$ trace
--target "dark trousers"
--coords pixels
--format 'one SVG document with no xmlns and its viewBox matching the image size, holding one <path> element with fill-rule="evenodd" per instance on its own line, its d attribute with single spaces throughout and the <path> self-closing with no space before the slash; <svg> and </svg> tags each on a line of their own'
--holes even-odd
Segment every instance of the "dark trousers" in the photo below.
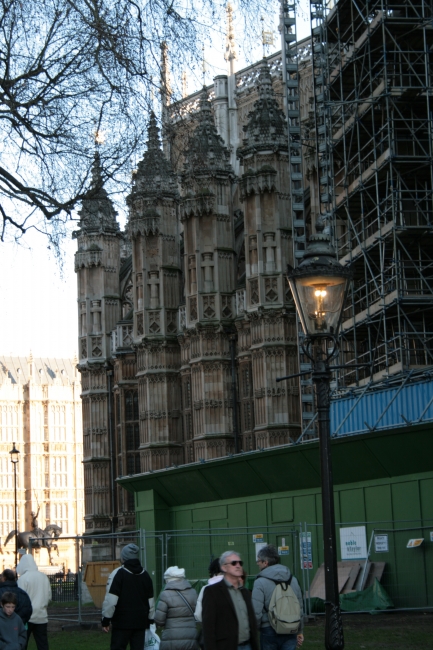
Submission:
<svg viewBox="0 0 433 650">
<path fill-rule="evenodd" d="M 29 641 L 31 634 L 33 634 L 37 648 L 37 650 L 49 650 L 48 640 L 47 633 L 47 623 L 39 624 L 29 622 L 27 632 L 27 645 Z"/>
<path fill-rule="evenodd" d="M 145 630 L 143 629 L 119 629 L 112 627 L 110 650 L 126 650 L 128 643 L 131 650 L 144 650 Z"/>
</svg>

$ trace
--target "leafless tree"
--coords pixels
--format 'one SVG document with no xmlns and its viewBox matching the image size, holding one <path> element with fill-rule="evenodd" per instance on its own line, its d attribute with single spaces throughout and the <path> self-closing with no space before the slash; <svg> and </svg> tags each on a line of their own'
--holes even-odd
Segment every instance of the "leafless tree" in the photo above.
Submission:
<svg viewBox="0 0 433 650">
<path fill-rule="evenodd" d="M 161 43 L 167 41 L 178 69 L 199 62 L 202 43 L 210 23 L 221 23 L 224 6 L 219 0 L 0 0 L 0 212 L 3 222 L 0 232 L 0 240 L 22 235 L 29 227 L 45 230 L 48 224 L 60 224 L 69 218 L 86 191 L 94 152 L 94 133 L 99 139 L 105 131 L 106 141 L 100 152 L 104 173 L 114 192 L 126 182 L 131 157 L 143 147 L 145 128 L 154 88 L 156 94 L 159 88 Z M 240 0 L 244 8 L 259 7 L 261 0 Z"/>
</svg>

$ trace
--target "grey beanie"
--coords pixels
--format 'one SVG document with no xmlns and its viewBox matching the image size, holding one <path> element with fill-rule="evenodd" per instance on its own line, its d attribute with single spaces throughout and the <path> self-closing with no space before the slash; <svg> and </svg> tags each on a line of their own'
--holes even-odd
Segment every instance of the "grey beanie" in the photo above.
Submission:
<svg viewBox="0 0 433 650">
<path fill-rule="evenodd" d="M 124 562 L 128 560 L 135 559 L 139 559 L 139 547 L 136 545 L 131 543 L 127 545 L 122 549 L 121 554 L 121 561 Z"/>
</svg>

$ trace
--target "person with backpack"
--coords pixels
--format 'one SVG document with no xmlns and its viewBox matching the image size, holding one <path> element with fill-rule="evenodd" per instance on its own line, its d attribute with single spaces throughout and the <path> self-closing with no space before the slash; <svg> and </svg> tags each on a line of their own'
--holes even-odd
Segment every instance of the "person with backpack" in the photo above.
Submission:
<svg viewBox="0 0 433 650">
<path fill-rule="evenodd" d="M 252 594 L 252 602 L 260 633 L 261 650 L 294 650 L 302 645 L 304 639 L 303 632 L 303 606 L 302 593 L 297 579 L 293 576 L 288 568 L 280 564 L 280 558 L 274 545 L 268 544 L 257 553 L 257 562 L 260 572 L 255 581 Z"/>
</svg>

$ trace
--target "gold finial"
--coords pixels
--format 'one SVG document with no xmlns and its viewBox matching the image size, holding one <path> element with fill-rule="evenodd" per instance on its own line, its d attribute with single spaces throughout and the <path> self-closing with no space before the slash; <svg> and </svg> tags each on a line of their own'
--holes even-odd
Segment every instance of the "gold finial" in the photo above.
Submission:
<svg viewBox="0 0 433 650">
<path fill-rule="evenodd" d="M 96 145 L 101 145 L 105 143 L 106 136 L 105 132 L 99 129 L 98 129 L 94 131 L 94 141 Z"/>
<path fill-rule="evenodd" d="M 185 98 L 188 94 L 188 85 L 187 74 L 185 70 L 182 73 L 181 79 L 182 85 L 182 97 Z"/>
<path fill-rule="evenodd" d="M 264 19 L 263 15 L 260 19 L 262 23 L 262 38 L 263 54 L 263 58 L 266 58 L 266 46 L 269 46 L 274 44 L 273 37 L 273 32 L 269 31 L 265 31 L 264 23 Z"/>
</svg>

